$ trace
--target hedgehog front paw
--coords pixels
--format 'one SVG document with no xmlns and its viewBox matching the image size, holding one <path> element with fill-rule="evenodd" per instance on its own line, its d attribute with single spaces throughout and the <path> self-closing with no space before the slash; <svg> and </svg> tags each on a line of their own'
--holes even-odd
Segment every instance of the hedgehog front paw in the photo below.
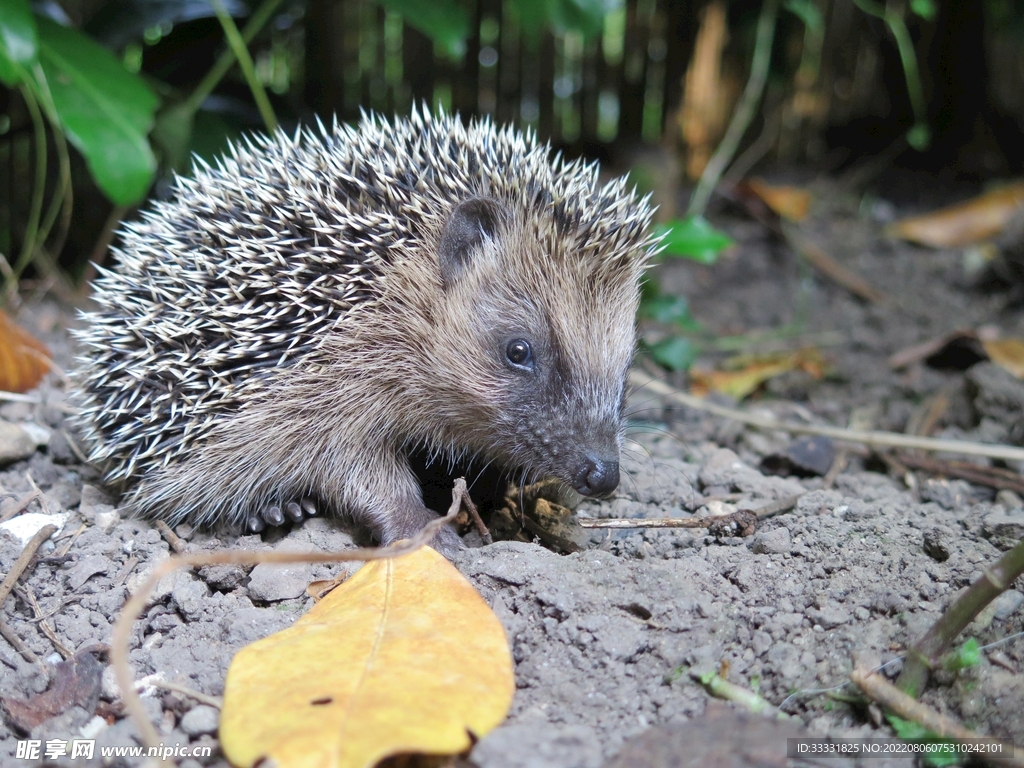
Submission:
<svg viewBox="0 0 1024 768">
<path fill-rule="evenodd" d="M 299 502 L 290 501 L 285 504 L 283 510 L 280 506 L 272 505 L 257 513 L 251 514 L 246 521 L 246 528 L 251 533 L 259 533 L 269 526 L 276 527 L 282 525 L 288 520 L 298 523 L 317 514 L 317 509 L 313 501 L 308 498 L 302 498 Z"/>
</svg>

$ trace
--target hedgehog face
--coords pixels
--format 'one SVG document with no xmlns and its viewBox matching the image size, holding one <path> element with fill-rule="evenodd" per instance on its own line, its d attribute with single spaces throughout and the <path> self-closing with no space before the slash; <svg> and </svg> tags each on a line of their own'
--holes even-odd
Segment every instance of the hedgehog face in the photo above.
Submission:
<svg viewBox="0 0 1024 768">
<path fill-rule="evenodd" d="M 433 356 L 447 361 L 459 357 L 467 362 L 466 370 L 451 379 L 451 396 L 446 418 L 462 439 L 472 434 L 472 450 L 520 469 L 524 478 L 556 476 L 584 495 L 608 494 L 619 485 L 619 454 L 625 379 L 634 348 L 634 323 L 637 289 L 633 274 L 619 281 L 597 280 L 572 254 L 552 253 L 541 239 L 518 224 L 501 204 L 487 198 L 475 198 L 456 207 L 440 241 L 438 260 L 444 293 L 440 342 L 449 347 Z M 471 422 L 459 415 L 458 409 L 474 417 Z"/>
</svg>

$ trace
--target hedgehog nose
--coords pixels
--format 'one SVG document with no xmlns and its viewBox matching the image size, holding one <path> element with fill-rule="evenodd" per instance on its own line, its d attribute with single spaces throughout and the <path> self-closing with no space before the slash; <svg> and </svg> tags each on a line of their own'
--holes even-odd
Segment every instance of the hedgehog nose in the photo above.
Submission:
<svg viewBox="0 0 1024 768">
<path fill-rule="evenodd" d="M 574 477 L 574 487 L 576 491 L 585 496 L 607 495 L 616 489 L 619 483 L 619 463 L 617 459 L 599 458 L 588 454 Z"/>
</svg>

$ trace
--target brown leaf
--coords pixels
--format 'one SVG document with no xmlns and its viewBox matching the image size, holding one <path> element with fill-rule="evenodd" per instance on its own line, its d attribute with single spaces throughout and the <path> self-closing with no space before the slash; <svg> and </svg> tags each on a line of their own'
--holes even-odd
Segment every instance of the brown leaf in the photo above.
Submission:
<svg viewBox="0 0 1024 768">
<path fill-rule="evenodd" d="M 26 700 L 12 697 L 1 697 L 0 701 L 7 712 L 12 723 L 26 733 L 40 724 L 74 706 L 79 706 L 91 713 L 95 710 L 100 695 L 102 666 L 90 652 L 75 657 L 56 664 L 54 678 L 49 689 Z"/>
<path fill-rule="evenodd" d="M 794 222 L 802 221 L 808 215 L 811 199 L 811 195 L 807 190 L 792 186 L 774 186 L 759 178 L 747 180 L 744 186 L 752 192 L 759 198 L 773 211 L 781 217 Z"/>
<path fill-rule="evenodd" d="M 971 200 L 920 216 L 908 218 L 894 223 L 887 231 L 890 235 L 921 244 L 937 248 L 958 247 L 986 240 L 997 236 L 1013 216 L 1024 204 L 1024 182 L 1017 182 L 984 194 Z"/>
<path fill-rule="evenodd" d="M 1024 379 L 1024 340 L 1017 338 L 1005 338 L 996 340 L 983 340 L 982 345 L 990 360 L 1009 372 L 1019 379 Z"/>
<path fill-rule="evenodd" d="M 46 346 L 12 321 L 4 312 L 0 309 L 0 390 L 19 393 L 26 392 L 36 386 L 51 367 L 50 353 Z"/>
</svg>

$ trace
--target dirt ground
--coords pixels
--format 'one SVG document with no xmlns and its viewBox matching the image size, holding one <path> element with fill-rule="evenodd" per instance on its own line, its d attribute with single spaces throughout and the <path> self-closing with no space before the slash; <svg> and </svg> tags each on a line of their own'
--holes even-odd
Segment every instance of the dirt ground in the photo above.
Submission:
<svg viewBox="0 0 1024 768">
<path fill-rule="evenodd" d="M 505 542 L 465 551 L 455 563 L 483 594 L 506 628 L 516 664 L 517 693 L 508 721 L 476 745 L 467 761 L 478 768 L 596 768 L 605 764 L 669 766 L 715 752 L 727 765 L 753 764 L 750 721 L 740 728 L 691 674 L 717 669 L 795 717 L 788 727 L 814 736 L 891 737 L 891 730 L 844 685 L 853 666 L 881 667 L 893 679 L 909 644 L 935 622 L 950 601 L 1024 534 L 1024 502 L 1015 494 L 919 473 L 901 474 L 856 447 L 830 489 L 819 478 L 782 477 L 761 472 L 761 461 L 791 443 L 790 435 L 756 431 L 638 393 L 630 400 L 630 436 L 621 488 L 613 500 L 581 504 L 580 517 L 681 517 L 753 508 L 800 493 L 794 509 L 761 522 L 753 536 L 715 538 L 704 529 L 632 530 L 591 534 L 588 549 L 559 555 L 535 543 Z M 887 302 L 868 304 L 817 275 L 757 225 L 738 217 L 720 219 L 738 244 L 713 268 L 675 261 L 660 272 L 664 289 L 689 295 L 694 316 L 718 336 L 797 324 L 801 342 L 817 345 L 832 369 L 823 381 L 798 372 L 777 379 L 745 407 L 824 424 L 903 431 L 938 392 L 951 403 L 934 436 L 1020 444 L 1024 435 L 1024 384 L 990 363 L 944 372 L 919 363 L 895 372 L 886 363 L 892 353 L 958 328 L 996 325 L 1006 335 L 1024 335 L 1024 314 L 1005 291 L 977 288 L 961 251 L 929 251 L 885 239 L 883 225 L 914 208 L 897 201 L 849 194 L 833 183 L 816 182 L 809 233 L 830 255 L 888 294 Z M 32 663 L 0 639 L 1 696 L 26 699 L 47 689 L 42 667 L 61 660 L 56 642 L 71 652 L 109 640 L 112 624 L 127 595 L 170 550 L 151 523 L 121 517 L 95 471 L 79 461 L 65 430 L 65 395 L 57 379 L 35 391 L 37 401 L 0 404 L 0 419 L 24 429 L 8 437 L 0 421 L 0 451 L 23 457 L 0 467 L 0 505 L 31 489 L 30 478 L 45 494 L 27 513 L 56 515 L 62 529 L 0 611 L 0 618 L 41 663 Z M 134 672 L 218 696 L 231 655 L 243 645 L 288 626 L 310 606 L 303 588 L 338 566 L 212 567 L 166 580 L 132 636 Z M 1019 582 L 985 610 L 965 634 L 986 647 L 979 666 L 934 678 L 922 700 L 979 732 L 1019 742 L 1024 738 L 1024 637 L 991 645 L 1024 629 L 1024 587 Z M 108 667 L 64 712 L 31 727 L 30 739 L 95 738 L 99 745 L 129 745 L 136 731 L 128 719 L 114 719 L 116 690 Z M 194 549 L 333 549 L 351 546 L 352 538 L 340 522 L 315 518 L 293 529 L 256 536 L 214 536 L 182 525 L 175 532 Z M 208 765 L 225 765 L 216 742 L 217 711 L 179 693 L 150 689 L 144 701 L 166 744 L 213 745 Z M 74 354 L 63 329 L 70 316 L 48 304 L 29 307 L 18 320 L 45 339 L 65 367 Z M 20 733 L 8 718 L 0 723 L 0 765 L 32 765 L 14 756 Z M 9 530 L 0 536 L 0 572 L 8 572 L 24 544 Z M 758 737 L 777 765 L 786 743 L 781 731 Z M 911 764 L 911 760 L 873 759 L 869 765 Z M 53 765 L 86 764 L 59 757 Z"/>
</svg>

